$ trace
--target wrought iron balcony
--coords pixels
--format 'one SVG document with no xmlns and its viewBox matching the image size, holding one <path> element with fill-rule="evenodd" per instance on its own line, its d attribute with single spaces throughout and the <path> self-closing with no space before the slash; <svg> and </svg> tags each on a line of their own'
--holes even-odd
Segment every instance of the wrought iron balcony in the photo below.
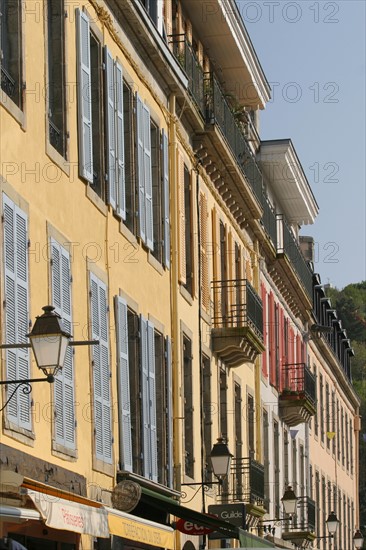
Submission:
<svg viewBox="0 0 366 550">
<path fill-rule="evenodd" d="M 250 283 L 244 279 L 239 280 L 221 280 L 212 282 L 214 301 L 213 326 L 212 333 L 213 350 L 231 367 L 237 366 L 247 361 L 253 362 L 257 355 L 264 351 L 263 338 L 263 310 L 262 301 Z"/>
<path fill-rule="evenodd" d="M 263 177 L 245 136 L 243 127 L 236 117 L 233 109 L 226 98 L 224 93 L 221 88 L 217 79 L 213 73 L 207 73 L 205 76 L 205 86 L 207 93 L 206 123 L 217 125 L 227 142 L 236 160 L 241 171 L 244 175 L 257 199 L 260 204 L 262 200 Z"/>
<path fill-rule="evenodd" d="M 305 363 L 284 364 L 282 371 L 282 385 L 283 389 L 279 398 L 279 402 L 282 418 L 290 426 L 294 426 L 300 423 L 309 421 L 311 417 L 315 415 L 316 411 L 316 381 L 315 377 Z"/>
<path fill-rule="evenodd" d="M 169 36 L 169 42 L 173 44 L 173 51 L 175 56 L 187 75 L 188 79 L 188 89 L 202 116 L 204 116 L 205 112 L 204 76 L 202 67 L 191 45 L 184 34 L 178 34 Z"/>
<path fill-rule="evenodd" d="M 286 256 L 294 270 L 297 276 L 304 288 L 309 298 L 312 299 L 313 292 L 312 283 L 312 273 L 300 249 L 299 245 L 282 214 L 277 214 L 277 256 Z"/>
<path fill-rule="evenodd" d="M 271 241 L 277 251 L 277 225 L 276 214 L 269 201 L 267 196 L 263 193 L 262 205 L 263 211 L 263 215 L 261 221 L 262 226 L 263 225 L 264 229 Z"/>
<path fill-rule="evenodd" d="M 232 458 L 231 470 L 225 483 L 219 488 L 219 499 L 223 502 L 242 502 L 246 503 L 246 508 L 247 514 L 252 513 L 258 517 L 264 516 L 265 512 L 264 501 L 265 497 L 264 486 L 264 466 L 260 463 L 249 457 L 241 458 Z"/>
<path fill-rule="evenodd" d="M 311 542 L 316 538 L 315 530 L 316 526 L 316 503 L 310 497 L 306 496 L 301 498 L 297 505 L 297 512 L 290 523 L 287 522 L 282 532 L 282 538 L 285 540 L 289 540 L 301 548 L 306 541 Z"/>
<path fill-rule="evenodd" d="M 15 92 L 15 86 L 16 84 L 14 80 L 10 75 L 5 69 L 4 67 L 1 67 L 1 88 L 5 93 L 8 97 L 12 98 Z"/>
</svg>

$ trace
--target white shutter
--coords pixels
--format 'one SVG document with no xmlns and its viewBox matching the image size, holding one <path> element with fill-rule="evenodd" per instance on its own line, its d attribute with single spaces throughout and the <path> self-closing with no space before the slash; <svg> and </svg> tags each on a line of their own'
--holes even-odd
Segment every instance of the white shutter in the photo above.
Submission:
<svg viewBox="0 0 366 550">
<path fill-rule="evenodd" d="M 149 415 L 150 439 L 150 461 L 151 479 L 156 482 L 158 481 L 158 468 L 157 445 L 156 407 L 156 397 L 155 354 L 154 325 L 149 320 L 147 323 L 147 339 L 148 361 L 148 373 L 149 395 L 150 406 Z"/>
<path fill-rule="evenodd" d="M 105 46 L 105 65 L 106 113 L 106 139 L 108 186 L 108 199 L 113 209 L 116 209 L 117 201 L 116 176 L 116 142 L 115 119 L 115 82 L 114 61 L 109 49 Z"/>
<path fill-rule="evenodd" d="M 151 131 L 150 112 L 147 106 L 144 103 L 143 108 L 143 124 L 144 146 L 144 164 L 145 186 L 145 198 L 146 228 L 146 244 L 150 250 L 153 250 L 153 209 L 152 186 L 152 173 L 151 150 Z"/>
<path fill-rule="evenodd" d="M 170 337 L 166 336 L 166 361 L 167 407 L 167 454 L 167 478 L 169 487 L 173 487 L 173 391 L 172 368 L 171 341 Z"/>
<path fill-rule="evenodd" d="M 117 197 L 117 212 L 124 221 L 126 218 L 126 209 L 125 186 L 125 169 L 124 146 L 124 129 L 123 84 L 123 70 L 121 64 L 116 61 L 115 68 L 116 96 L 116 115 L 117 143 L 116 152 L 117 156 L 116 175 Z"/>
<path fill-rule="evenodd" d="M 77 30 L 78 90 L 78 116 L 79 126 L 78 130 L 79 136 L 79 174 L 93 185 L 93 153 L 92 138 L 91 79 L 90 40 L 90 29 L 89 20 L 86 14 L 79 9 L 76 9 Z"/>
<path fill-rule="evenodd" d="M 139 235 L 144 243 L 146 240 L 146 220 L 145 207 L 146 209 L 145 200 L 145 180 L 144 157 L 144 108 L 142 100 L 138 94 L 136 94 L 136 105 L 137 139 L 137 161 L 138 183 L 138 205 Z"/>
<path fill-rule="evenodd" d="M 108 323 L 107 298 L 107 290 L 105 284 L 97 278 L 94 274 L 90 273 L 91 307 L 91 316 L 92 338 L 99 340 L 99 345 L 92 346 L 92 353 L 93 361 L 92 365 L 93 373 L 94 411 L 94 427 L 96 451 L 96 457 L 101 460 L 110 463 L 112 462 L 112 437 L 111 414 L 110 383 L 109 352 Z"/>
<path fill-rule="evenodd" d="M 74 450 L 75 446 L 75 420 L 74 397 L 74 377 L 73 354 L 72 346 L 67 349 L 64 365 L 61 371 L 56 376 L 54 389 L 55 409 L 55 437 L 57 443 Z M 61 316 L 65 330 L 71 334 L 72 330 L 71 287 L 70 258 L 69 253 L 58 243 L 53 239 L 51 239 L 52 263 L 51 269 L 52 291 L 52 304 L 55 308 L 55 311 Z"/>
<path fill-rule="evenodd" d="M 142 412 L 143 444 L 143 467 L 144 477 L 151 479 L 151 463 L 150 440 L 150 407 L 149 384 L 148 346 L 147 337 L 147 320 L 142 316 L 140 316 L 140 334 L 141 356 L 141 367 L 142 389 Z"/>
<path fill-rule="evenodd" d="M 118 391 L 119 401 L 118 405 L 119 417 L 120 443 L 120 460 L 122 469 L 133 472 L 132 444 L 131 431 L 131 416 L 130 395 L 129 372 L 128 339 L 127 302 L 118 296 L 115 296 L 115 309 L 117 348 L 118 376 Z"/>
<path fill-rule="evenodd" d="M 15 205 L 4 193 L 3 195 L 4 242 L 5 284 L 5 335 L 6 343 L 17 343 L 26 341 L 26 335 L 29 331 L 29 294 L 27 218 L 26 214 Z M 7 406 L 7 412 L 8 418 L 22 428 L 31 430 L 30 401 L 30 396 L 24 393 L 20 390 L 16 392 Z M 12 350 L 6 350 L 7 379 L 25 379 L 30 378 L 30 372 L 29 353 L 27 348 L 19 348 Z M 6 393 L 9 398 L 14 389 L 10 386 Z"/>
<path fill-rule="evenodd" d="M 170 207 L 169 184 L 168 140 L 167 136 L 164 129 L 162 131 L 162 153 L 163 183 L 163 213 L 164 235 L 164 264 L 169 270 L 170 266 Z"/>
</svg>

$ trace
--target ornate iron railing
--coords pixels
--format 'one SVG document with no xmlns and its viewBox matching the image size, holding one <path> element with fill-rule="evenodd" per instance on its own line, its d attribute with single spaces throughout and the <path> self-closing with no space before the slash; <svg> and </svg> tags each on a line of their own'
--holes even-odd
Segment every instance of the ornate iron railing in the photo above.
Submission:
<svg viewBox="0 0 366 550">
<path fill-rule="evenodd" d="M 263 340 L 263 309 L 262 300 L 249 282 L 245 279 L 223 280 L 213 281 L 212 284 L 214 299 L 214 305 L 213 324 L 214 328 L 235 327 L 249 327 Z"/>
<path fill-rule="evenodd" d="M 1 88 L 5 93 L 5 94 L 11 98 L 12 98 L 15 92 L 15 85 L 16 85 L 15 81 L 6 70 L 4 67 L 1 67 Z"/>
<path fill-rule="evenodd" d="M 282 396 L 294 394 L 303 394 L 305 398 L 306 398 L 314 404 L 316 403 L 316 379 L 314 374 L 310 370 L 308 366 L 304 363 L 295 363 L 291 364 L 285 364 L 283 367 L 283 387 Z"/>
<path fill-rule="evenodd" d="M 219 497 L 223 502 L 228 501 L 237 501 L 260 505 L 264 505 L 264 466 L 260 463 L 249 457 L 243 458 L 233 458 L 230 472 L 227 483 L 222 486 L 219 491 Z"/>
</svg>

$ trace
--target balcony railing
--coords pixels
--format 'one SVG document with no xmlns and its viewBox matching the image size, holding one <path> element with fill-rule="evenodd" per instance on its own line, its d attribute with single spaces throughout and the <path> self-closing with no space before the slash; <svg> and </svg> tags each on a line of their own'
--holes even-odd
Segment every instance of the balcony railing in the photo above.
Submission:
<svg viewBox="0 0 366 550">
<path fill-rule="evenodd" d="M 285 219 L 282 214 L 277 214 L 277 234 L 278 238 L 277 243 L 277 254 L 285 254 L 294 268 L 299 278 L 306 290 L 310 298 L 313 294 L 312 283 L 312 274 L 296 240 Z"/>
<path fill-rule="evenodd" d="M 260 463 L 251 458 L 248 457 L 244 458 L 233 458 L 230 472 L 227 483 L 220 488 L 219 497 L 222 501 L 238 501 L 263 506 L 265 497 L 264 492 L 264 466 Z"/>
<path fill-rule="evenodd" d="M 215 298 L 215 302 L 213 322 L 214 328 L 234 328 L 249 327 L 263 340 L 263 308 L 262 301 L 253 287 L 246 279 L 234 280 L 221 280 L 212 282 L 213 293 Z"/>
<path fill-rule="evenodd" d="M 292 364 L 285 364 L 283 370 L 283 390 L 282 395 L 285 397 L 290 394 L 303 396 L 314 404 L 316 403 L 316 380 L 314 375 L 305 363 L 294 363 Z"/>
<path fill-rule="evenodd" d="M 267 197 L 263 192 L 262 206 L 263 210 L 263 214 L 261 222 L 268 236 L 272 242 L 275 248 L 277 249 L 277 225 L 276 214 Z"/>
<path fill-rule="evenodd" d="M 205 74 L 205 85 L 207 93 L 206 122 L 212 124 L 217 124 L 228 144 L 243 174 L 244 174 L 256 197 L 260 203 L 262 199 L 263 177 L 252 152 L 249 146 L 240 124 L 236 119 L 232 108 L 225 96 L 221 88 L 217 79 L 213 73 Z"/>
<path fill-rule="evenodd" d="M 12 98 L 15 92 L 15 81 L 5 69 L 4 67 L 1 67 L 1 88 L 5 93 L 8 97 Z"/>
<path fill-rule="evenodd" d="M 308 540 L 312 541 L 315 537 L 316 519 L 316 503 L 310 497 L 306 496 L 300 498 L 297 507 L 296 515 L 293 517 L 291 522 L 287 523 L 281 536 L 286 540 L 290 540 L 297 545 L 301 541 Z"/>
<path fill-rule="evenodd" d="M 202 67 L 191 45 L 184 34 L 178 34 L 169 36 L 169 40 L 173 45 L 173 51 L 175 56 L 186 73 L 188 78 L 188 89 L 202 116 L 204 116 L 205 112 L 204 76 Z"/>
</svg>

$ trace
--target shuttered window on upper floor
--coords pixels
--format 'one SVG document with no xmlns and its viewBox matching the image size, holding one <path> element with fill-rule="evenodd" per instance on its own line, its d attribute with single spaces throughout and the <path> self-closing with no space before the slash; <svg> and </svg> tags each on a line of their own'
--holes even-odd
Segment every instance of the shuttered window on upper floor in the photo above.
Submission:
<svg viewBox="0 0 366 550">
<path fill-rule="evenodd" d="M 2 90 L 21 110 L 23 106 L 23 79 L 22 32 L 22 6 L 23 2 L 20 0 L 0 0 L 0 68 L 1 76 L 0 81 Z"/>
<path fill-rule="evenodd" d="M 7 195 L 3 194 L 3 214 L 2 212 L 4 247 L 4 299 L 5 343 L 10 344 L 16 344 L 28 341 L 26 335 L 29 331 L 29 281 L 28 258 L 28 217 Z M 31 431 L 31 400 L 28 394 L 19 391 L 14 393 L 6 408 L 7 417 L 15 426 Z M 30 379 L 30 360 L 28 348 L 6 349 L 6 380 Z M 6 391 L 8 398 L 13 393 L 14 387 L 10 386 Z"/>
<path fill-rule="evenodd" d="M 112 421 L 110 377 L 111 377 L 109 351 L 108 312 L 108 295 L 106 285 L 97 277 L 92 273 L 90 273 L 90 301 L 91 333 L 92 339 L 99 340 L 99 345 L 91 346 L 93 391 L 94 411 L 94 430 L 95 452 L 96 458 L 108 463 L 112 463 L 113 459 L 112 450 L 113 446 Z"/>
<path fill-rule="evenodd" d="M 56 376 L 54 386 L 54 437 L 56 444 L 60 445 L 68 449 L 75 449 L 76 443 L 75 439 L 76 435 L 75 402 L 74 377 L 73 348 L 69 346 L 67 350 L 63 367 Z M 71 268 L 69 252 L 55 240 L 51 238 L 51 276 L 52 304 L 55 308 L 55 311 L 61 316 L 63 325 L 66 332 L 72 334 L 72 310 L 71 287 Z"/>
</svg>

